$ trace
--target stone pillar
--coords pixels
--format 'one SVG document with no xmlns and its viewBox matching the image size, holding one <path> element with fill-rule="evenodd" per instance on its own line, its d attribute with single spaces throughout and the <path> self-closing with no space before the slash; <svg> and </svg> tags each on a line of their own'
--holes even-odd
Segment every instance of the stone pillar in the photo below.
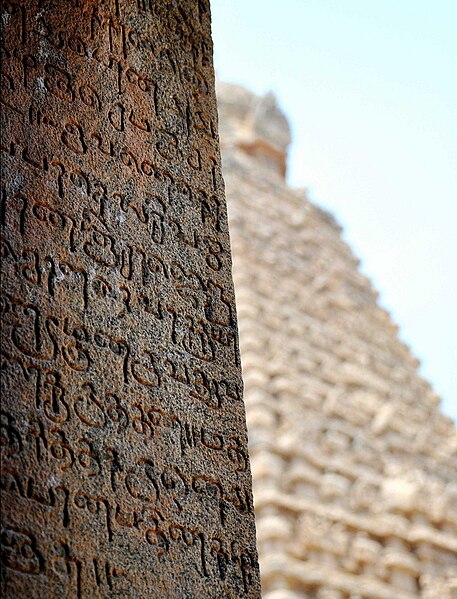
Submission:
<svg viewBox="0 0 457 599">
<path fill-rule="evenodd" d="M 3 597 L 215 597 L 260 597 L 253 512 L 224 189 L 220 169 L 208 0 L 18 0 L 2 3 L 2 235 L 2 451 L 3 528 L 2 533 Z"/>
</svg>

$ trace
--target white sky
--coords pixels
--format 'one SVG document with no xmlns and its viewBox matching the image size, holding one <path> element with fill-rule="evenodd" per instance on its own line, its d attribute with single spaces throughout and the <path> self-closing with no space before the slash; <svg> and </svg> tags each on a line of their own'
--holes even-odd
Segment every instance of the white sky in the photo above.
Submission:
<svg viewBox="0 0 457 599">
<path fill-rule="evenodd" d="M 400 327 L 400 335 L 422 362 L 421 371 L 443 398 L 442 410 L 457 421 L 457 112 L 457 0 L 212 0 L 216 74 L 221 80 L 239 83 L 260 94 L 273 89 L 290 121 L 293 133 L 288 179 L 291 186 L 308 187 L 311 199 L 333 212 L 346 231 L 344 235 L 362 262 L 362 268 L 381 293 L 381 302 Z"/>
</svg>

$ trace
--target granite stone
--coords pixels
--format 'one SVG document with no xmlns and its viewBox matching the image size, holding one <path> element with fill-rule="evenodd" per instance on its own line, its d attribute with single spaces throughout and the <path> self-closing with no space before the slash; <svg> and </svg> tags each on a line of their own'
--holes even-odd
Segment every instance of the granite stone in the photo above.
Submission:
<svg viewBox="0 0 457 599">
<path fill-rule="evenodd" d="M 191 597 L 232 598 L 260 596 L 253 509 L 224 186 L 221 175 L 210 27 L 210 9 L 207 0 L 20 0 L 2 3 L 2 215 L 2 401 L 1 424 L 2 466 L 2 596 L 6 598 Z"/>
</svg>

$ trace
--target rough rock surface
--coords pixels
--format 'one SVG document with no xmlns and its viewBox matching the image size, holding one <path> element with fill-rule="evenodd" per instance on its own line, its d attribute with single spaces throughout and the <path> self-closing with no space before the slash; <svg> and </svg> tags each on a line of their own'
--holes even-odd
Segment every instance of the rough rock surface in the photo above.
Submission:
<svg viewBox="0 0 457 599">
<path fill-rule="evenodd" d="M 288 188 L 283 177 L 289 133 L 286 121 L 270 97 L 259 98 L 241 88 L 221 84 L 218 92 L 223 170 L 228 202 L 252 470 L 263 591 L 265 599 L 327 598 L 428 599 L 456 599 L 457 591 L 457 436 L 454 424 L 439 412 L 439 401 L 428 384 L 417 374 L 417 361 L 398 339 L 397 329 L 386 312 L 380 308 L 370 282 L 358 271 L 358 264 L 332 217 L 311 203 L 304 192 Z"/>
<path fill-rule="evenodd" d="M 2 259 L 2 596 L 10 598 L 185 597 L 239 598 L 260 596 L 254 524 L 225 200 L 220 165 L 212 60 L 209 3 L 205 0 L 19 0 L 2 3 Z"/>
</svg>

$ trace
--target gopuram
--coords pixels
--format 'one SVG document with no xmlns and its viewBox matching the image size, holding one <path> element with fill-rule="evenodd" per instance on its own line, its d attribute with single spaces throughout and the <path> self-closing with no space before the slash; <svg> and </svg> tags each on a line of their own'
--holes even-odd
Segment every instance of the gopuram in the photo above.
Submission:
<svg viewBox="0 0 457 599">
<path fill-rule="evenodd" d="M 2 465 L 1 597 L 9 598 L 258 598 L 260 594 L 252 498 L 224 188 L 221 175 L 208 0 L 18 0 L 1 3 L 2 37 L 2 153 L 1 223 L 2 227 L 1 429 Z"/>
<path fill-rule="evenodd" d="M 418 362 L 400 340 L 390 316 L 378 305 L 376 292 L 361 272 L 333 217 L 310 202 L 303 191 L 289 189 L 284 179 L 290 134 L 287 122 L 271 96 L 259 98 L 242 88 L 221 84 L 218 93 L 223 170 L 227 193 L 252 470 L 263 599 L 457 599 L 457 432 L 451 420 L 440 413 L 438 398 L 417 372 Z"/>
</svg>

